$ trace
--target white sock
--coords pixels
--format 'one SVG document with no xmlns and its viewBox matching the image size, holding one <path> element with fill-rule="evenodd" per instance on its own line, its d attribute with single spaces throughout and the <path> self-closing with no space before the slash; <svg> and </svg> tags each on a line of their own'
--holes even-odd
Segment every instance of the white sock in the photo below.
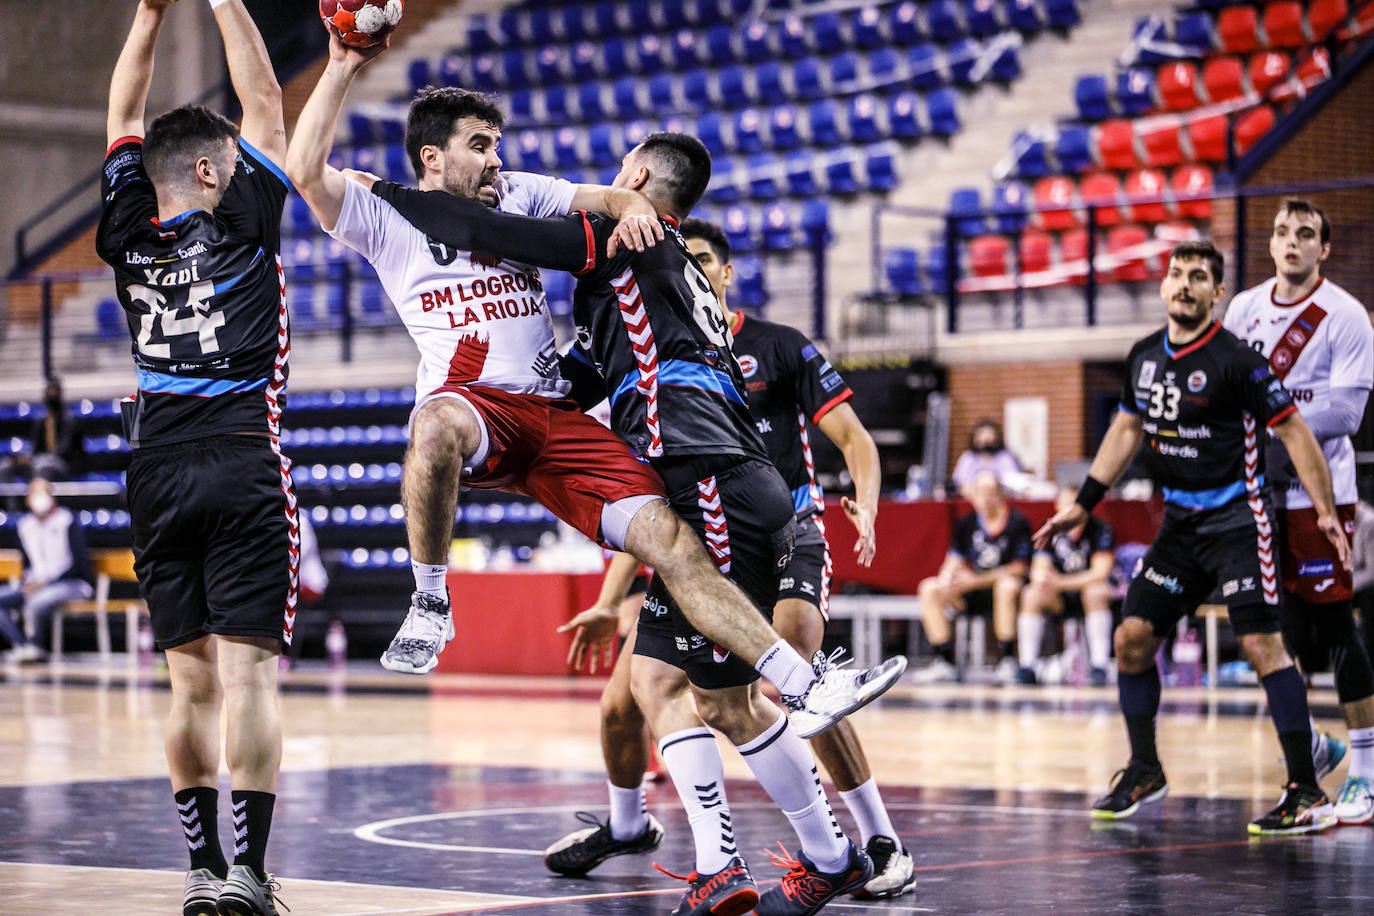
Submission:
<svg viewBox="0 0 1374 916">
<path fill-rule="evenodd" d="M 805 693 L 809 686 L 817 680 L 815 673 L 808 661 L 804 659 L 783 639 L 779 639 L 763 655 L 755 666 L 760 675 L 771 683 L 785 696 L 798 696 Z"/>
<path fill-rule="evenodd" d="M 704 726 L 675 732 L 665 736 L 659 744 L 659 752 L 687 813 L 695 848 L 695 870 L 702 875 L 713 874 L 723 869 L 738 852 L 735 842 L 730 812 L 725 793 L 723 767 L 713 732 Z"/>
<path fill-rule="evenodd" d="M 608 781 L 610 804 L 610 830 L 614 840 L 628 840 L 638 837 L 644 833 L 648 826 L 648 819 L 644 793 L 642 784 L 632 789 L 627 789 L 616 786 Z"/>
<path fill-rule="evenodd" d="M 1023 613 L 1018 614 L 1018 663 L 1023 668 L 1031 669 L 1040 654 L 1045 626 L 1044 616 L 1039 613 Z"/>
<path fill-rule="evenodd" d="M 1374 779 L 1374 727 L 1348 729 L 1349 751 L 1350 761 L 1348 775 L 1362 777 L 1368 779 Z"/>
<path fill-rule="evenodd" d="M 872 836 L 886 836 L 896 841 L 899 849 L 904 848 L 891 822 L 875 780 L 871 778 L 852 790 L 839 792 L 840 797 L 855 820 L 860 832 L 861 844 L 866 847 Z"/>
<path fill-rule="evenodd" d="M 1085 626 L 1090 665 L 1094 669 L 1105 669 L 1109 663 L 1112 640 L 1112 613 L 1108 611 L 1093 611 L 1086 614 Z"/>
<path fill-rule="evenodd" d="M 422 563 L 412 560 L 411 564 L 417 591 L 447 601 L 446 576 L 447 569 L 446 565 L 434 565 Z"/>
<path fill-rule="evenodd" d="M 777 721 L 755 738 L 737 748 L 761 785 L 787 817 L 797 835 L 802 850 L 822 872 L 837 872 L 848 862 L 848 845 L 825 795 L 809 747 L 788 725 L 787 717 L 779 711 Z"/>
</svg>

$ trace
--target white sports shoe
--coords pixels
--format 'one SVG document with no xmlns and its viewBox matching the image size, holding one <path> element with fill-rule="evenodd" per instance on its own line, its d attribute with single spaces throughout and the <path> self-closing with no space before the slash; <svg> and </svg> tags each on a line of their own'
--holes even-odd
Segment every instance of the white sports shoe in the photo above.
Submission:
<svg viewBox="0 0 1374 916">
<path fill-rule="evenodd" d="M 884 836 L 876 835 L 870 838 L 865 851 L 873 862 L 875 871 L 874 876 L 860 889 L 852 893 L 854 897 L 862 899 L 882 899 L 903 895 L 915 887 L 914 861 L 910 852 L 897 844 L 895 840 Z"/>
<path fill-rule="evenodd" d="M 248 866 L 234 865 L 230 869 L 227 879 L 224 883 L 217 905 L 218 916 L 279 916 L 276 904 L 281 902 L 275 893 L 281 889 L 275 875 L 268 874 L 261 881 Z"/>
<path fill-rule="evenodd" d="M 1336 799 L 1333 811 L 1341 825 L 1361 825 L 1370 823 L 1374 818 L 1374 785 L 1368 778 L 1357 776 L 1348 776 Z"/>
<path fill-rule="evenodd" d="M 216 905 L 221 893 L 223 882 L 215 877 L 208 869 L 201 868 L 187 871 L 183 903 L 183 916 L 216 916 L 217 910 Z"/>
<path fill-rule="evenodd" d="M 803 695 L 797 696 L 782 695 L 782 700 L 789 710 L 792 725 L 803 739 L 808 739 L 828 729 L 846 716 L 877 698 L 899 680 L 907 665 L 905 656 L 894 656 L 867 670 L 843 669 L 853 659 L 837 662 L 844 649 L 836 649 L 829 658 L 818 650 L 812 658 L 812 666 L 817 678 Z"/>
<path fill-rule="evenodd" d="M 933 684 L 956 683 L 959 678 L 958 668 L 944 659 L 937 657 L 935 661 L 924 667 L 913 672 L 909 680 L 914 684 Z"/>
<path fill-rule="evenodd" d="M 386 669 L 403 673 L 420 674 L 426 673 L 436 667 L 438 655 L 455 634 L 449 602 L 417 591 L 412 594 L 411 605 L 405 620 L 381 658 L 381 664 Z"/>
<path fill-rule="evenodd" d="M 1009 656 L 1002 658 L 997 665 L 995 671 L 995 680 L 998 685 L 1006 686 L 1017 683 L 1017 677 L 1018 667 L 1016 661 Z"/>
</svg>

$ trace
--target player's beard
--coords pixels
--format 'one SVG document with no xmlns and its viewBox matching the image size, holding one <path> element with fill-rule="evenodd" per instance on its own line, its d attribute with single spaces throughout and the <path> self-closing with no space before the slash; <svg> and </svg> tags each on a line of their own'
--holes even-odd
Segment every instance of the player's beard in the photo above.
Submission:
<svg viewBox="0 0 1374 916">
<path fill-rule="evenodd" d="M 1210 305 L 1205 306 L 1196 299 L 1188 300 L 1180 300 L 1176 299 L 1171 303 L 1174 307 L 1169 310 L 1170 319 L 1181 328 L 1190 331 L 1196 330 L 1204 326 L 1210 318 L 1211 310 Z"/>
<path fill-rule="evenodd" d="M 449 175 L 445 177 L 444 190 L 456 197 L 476 199 L 494 208 L 499 202 L 499 197 L 494 186 L 499 169 L 487 169 L 475 176 L 461 175 Z"/>
</svg>

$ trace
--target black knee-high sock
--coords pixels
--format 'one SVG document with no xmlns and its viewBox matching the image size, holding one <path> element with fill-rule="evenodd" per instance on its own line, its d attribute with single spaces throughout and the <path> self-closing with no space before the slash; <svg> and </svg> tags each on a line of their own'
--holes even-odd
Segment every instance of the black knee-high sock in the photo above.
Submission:
<svg viewBox="0 0 1374 916">
<path fill-rule="evenodd" d="M 1158 669 L 1152 665 L 1147 671 L 1136 674 L 1120 673 L 1118 677 L 1119 700 L 1125 721 L 1131 746 L 1132 758 L 1139 762 L 1159 766 L 1155 737 L 1155 719 L 1160 705 L 1161 689 Z"/>
<path fill-rule="evenodd" d="M 1284 753 L 1290 783 L 1311 786 L 1317 785 L 1312 757 L 1309 713 L 1304 680 L 1295 667 L 1291 665 L 1261 678 L 1261 684 L 1266 692 L 1271 715 Z"/>
<path fill-rule="evenodd" d="M 265 852 L 271 825 L 275 796 L 271 793 L 235 790 L 231 792 L 235 834 L 235 866 L 248 866 L 259 877 L 265 877 Z"/>
<path fill-rule="evenodd" d="M 943 659 L 951 665 L 955 664 L 955 645 L 953 639 L 943 643 L 937 644 L 933 644 L 932 648 L 936 655 Z"/>
<path fill-rule="evenodd" d="M 216 878 L 223 879 L 227 876 L 228 866 L 220 844 L 217 828 L 217 809 L 218 789 L 211 787 L 192 787 L 175 793 L 174 797 L 189 850 L 191 869 L 208 869 Z"/>
<path fill-rule="evenodd" d="M 1001 658 L 1016 658 L 1017 652 L 1016 640 L 998 640 L 999 656 L 999 662 Z"/>
</svg>

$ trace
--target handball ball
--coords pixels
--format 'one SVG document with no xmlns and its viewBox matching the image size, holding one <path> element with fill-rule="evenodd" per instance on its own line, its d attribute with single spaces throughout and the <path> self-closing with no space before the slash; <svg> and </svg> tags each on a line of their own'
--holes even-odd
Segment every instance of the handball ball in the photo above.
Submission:
<svg viewBox="0 0 1374 916">
<path fill-rule="evenodd" d="M 397 27 L 402 15 L 404 0 L 319 0 L 319 9 L 321 17 L 328 29 L 338 36 L 343 44 L 356 48 L 369 48 L 381 42 Z"/>
</svg>

